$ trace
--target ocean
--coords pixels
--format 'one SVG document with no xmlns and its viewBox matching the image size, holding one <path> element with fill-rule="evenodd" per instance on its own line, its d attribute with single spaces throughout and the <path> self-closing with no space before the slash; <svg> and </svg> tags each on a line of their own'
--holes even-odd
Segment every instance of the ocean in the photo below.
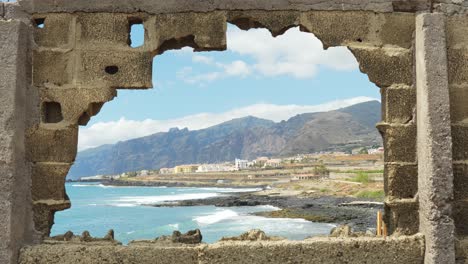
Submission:
<svg viewBox="0 0 468 264">
<path fill-rule="evenodd" d="M 67 192 L 73 205 L 67 210 L 56 213 L 51 235 L 62 234 L 70 230 L 76 234 L 81 234 L 84 230 L 88 230 L 92 236 L 103 237 L 109 229 L 114 229 L 116 239 L 126 244 L 132 240 L 147 239 L 153 239 L 162 235 L 171 235 L 174 230 L 178 230 L 182 232 L 199 228 L 203 236 L 203 241 L 207 243 L 215 242 L 224 236 L 236 236 L 252 229 L 261 229 L 269 235 L 280 236 L 293 240 L 300 240 L 310 236 L 328 234 L 335 225 L 323 223 L 315 223 L 300 219 L 266 218 L 249 214 L 254 212 L 279 210 L 272 206 L 238 207 L 220 208 L 212 206 L 176 207 L 157 207 L 145 206 L 145 204 L 163 203 L 173 201 L 214 197 L 235 192 L 248 192 L 256 189 L 208 188 L 138 187 L 119 187 L 105 186 L 99 183 L 66 183 Z"/>
</svg>

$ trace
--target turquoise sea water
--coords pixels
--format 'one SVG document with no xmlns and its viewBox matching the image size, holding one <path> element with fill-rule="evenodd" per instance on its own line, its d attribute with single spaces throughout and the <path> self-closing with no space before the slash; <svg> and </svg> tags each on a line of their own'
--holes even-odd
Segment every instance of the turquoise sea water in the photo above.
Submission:
<svg viewBox="0 0 468 264">
<path fill-rule="evenodd" d="M 92 236 L 104 236 L 109 229 L 114 229 L 116 239 L 126 244 L 131 240 L 142 239 L 153 239 L 158 236 L 171 234 L 175 229 L 184 232 L 197 228 L 201 230 L 204 242 L 212 243 L 224 236 L 234 236 L 255 228 L 263 230 L 269 235 L 283 236 L 293 240 L 299 240 L 309 236 L 321 234 L 328 234 L 333 225 L 309 222 L 302 219 L 275 219 L 249 215 L 251 212 L 278 210 L 271 206 L 241 207 L 219 208 L 212 206 L 178 207 L 156 207 L 144 206 L 145 204 L 162 203 L 172 201 L 212 197 L 222 195 L 228 195 L 233 192 L 239 192 L 239 189 L 221 188 L 172 188 L 150 187 L 114 187 L 104 186 L 98 183 L 67 183 L 66 188 L 72 203 L 72 208 L 56 213 L 55 220 L 51 235 L 62 234 L 69 230 L 79 235 L 85 230 L 89 230 Z M 241 189 L 245 192 L 253 189 Z"/>
</svg>

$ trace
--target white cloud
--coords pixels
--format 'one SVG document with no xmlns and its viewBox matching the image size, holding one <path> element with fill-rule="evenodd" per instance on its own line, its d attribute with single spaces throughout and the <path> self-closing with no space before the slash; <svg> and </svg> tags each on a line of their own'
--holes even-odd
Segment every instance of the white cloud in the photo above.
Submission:
<svg viewBox="0 0 468 264">
<path fill-rule="evenodd" d="M 251 71 L 249 67 L 245 62 L 240 60 L 237 60 L 230 63 L 231 64 L 222 65 L 223 69 L 224 67 L 225 73 L 229 76 L 236 76 L 245 77 L 249 75 Z"/>
<path fill-rule="evenodd" d="M 191 130 L 196 130 L 206 128 L 235 118 L 239 118 L 251 115 L 261 118 L 272 120 L 277 122 L 284 120 L 301 113 L 328 111 L 355 104 L 376 99 L 368 97 L 357 97 L 349 99 L 338 100 L 318 105 L 283 105 L 265 104 L 261 103 L 235 109 L 221 113 L 201 113 L 174 119 L 166 120 L 157 120 L 147 119 L 142 121 L 128 120 L 122 117 L 119 121 L 100 122 L 85 128 L 80 128 L 79 135 L 79 142 L 78 146 L 79 150 L 95 147 L 105 144 L 112 144 L 116 142 L 149 135 L 159 132 L 165 132 L 174 127 L 183 128 L 187 127 Z"/>
<path fill-rule="evenodd" d="M 203 55 L 195 54 L 192 57 L 192 61 L 197 63 L 201 63 L 211 65 L 215 64 L 214 59 Z"/>
<path fill-rule="evenodd" d="M 335 47 L 324 50 L 319 39 L 310 33 L 300 32 L 299 28 L 293 28 L 289 30 L 284 34 L 275 38 L 272 37 L 268 30 L 264 29 L 254 29 L 247 31 L 240 30 L 236 27 L 229 27 L 227 37 L 228 50 L 232 52 L 250 59 L 254 61 L 250 66 L 244 61 L 240 61 L 229 63 L 224 63 L 216 62 L 212 57 L 196 54 L 193 55 L 192 61 L 195 63 L 200 63 L 215 67 L 213 71 L 209 73 L 194 74 L 181 76 L 187 83 L 208 82 L 227 77 L 245 77 L 253 74 L 267 77 L 283 75 L 288 75 L 295 78 L 302 79 L 311 78 L 315 77 L 320 66 L 339 71 L 346 71 L 358 69 L 358 63 L 350 51 L 344 47 Z M 230 69 L 235 67 L 242 67 L 241 71 Z M 206 78 L 208 74 L 212 78 Z"/>
</svg>

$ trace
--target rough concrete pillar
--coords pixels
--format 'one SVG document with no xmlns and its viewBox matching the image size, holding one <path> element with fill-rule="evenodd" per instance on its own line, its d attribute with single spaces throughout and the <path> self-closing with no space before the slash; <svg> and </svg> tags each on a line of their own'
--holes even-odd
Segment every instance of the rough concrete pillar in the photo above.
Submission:
<svg viewBox="0 0 468 264">
<path fill-rule="evenodd" d="M 26 118 L 26 91 L 29 84 L 30 63 L 28 57 L 28 48 L 29 32 L 25 24 L 16 20 L 2 21 L 0 18 L 0 264 L 11 264 L 16 263 L 19 250 L 22 245 L 31 241 L 31 236 L 33 232 L 30 191 L 30 171 L 25 160 L 25 146 L 24 142 Z"/>
<path fill-rule="evenodd" d="M 426 13 L 417 15 L 416 22 L 416 48 L 417 122 L 418 182 L 420 230 L 425 236 L 426 244 L 425 263 L 441 263 L 448 264 L 455 263 L 454 230 L 454 223 L 452 217 L 453 183 L 452 148 L 450 108 L 448 81 L 445 18 L 444 14 Z"/>
</svg>

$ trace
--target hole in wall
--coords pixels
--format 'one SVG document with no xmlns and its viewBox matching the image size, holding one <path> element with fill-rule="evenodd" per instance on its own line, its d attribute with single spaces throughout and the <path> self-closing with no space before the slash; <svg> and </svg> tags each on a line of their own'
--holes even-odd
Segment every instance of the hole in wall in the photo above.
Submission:
<svg viewBox="0 0 468 264">
<path fill-rule="evenodd" d="M 34 23 L 37 28 L 44 28 L 45 26 L 45 18 L 36 18 L 35 20 L 34 18 Z"/>
<path fill-rule="evenodd" d="M 333 181 L 316 181 L 311 174 L 326 170 L 317 164 L 313 155 L 300 161 L 292 158 L 296 153 L 309 153 L 322 151 L 309 142 L 318 140 L 316 134 L 304 132 L 322 122 L 338 122 L 346 119 L 347 113 L 327 121 L 319 120 L 296 136 L 293 154 L 272 154 L 263 148 L 267 146 L 279 146 L 282 140 L 267 140 L 263 137 L 255 138 L 256 131 L 262 131 L 272 123 L 248 115 L 275 121 L 278 127 L 291 134 L 296 123 L 301 123 L 308 116 L 288 116 L 283 119 L 277 119 L 282 110 L 268 117 L 260 115 L 255 108 L 246 109 L 240 115 L 217 121 L 220 115 L 263 101 L 286 105 L 305 105 L 318 104 L 315 98 L 328 102 L 340 98 L 363 95 L 362 87 L 375 91 L 374 99 L 379 92 L 356 67 L 333 74 L 328 69 L 342 69 L 350 58 L 331 52 L 336 48 L 330 48 L 323 60 L 315 60 L 315 54 L 324 52 L 320 41 L 301 38 L 310 34 L 291 29 L 289 40 L 281 36 L 275 41 L 266 30 L 242 31 L 231 29 L 231 47 L 226 52 L 194 53 L 179 50 L 176 54 L 170 51 L 158 57 L 154 69 L 158 73 L 157 97 L 151 92 L 119 90 L 119 99 L 107 104 L 102 113 L 87 126 L 80 128 L 80 141 L 94 150 L 80 152 L 69 174 L 69 179 L 84 178 L 82 183 L 66 183 L 74 207 L 66 212 L 58 214 L 53 234 L 60 234 L 69 230 L 78 233 L 88 229 L 92 235 L 102 236 L 110 227 L 115 229 L 117 239 L 126 243 L 133 239 L 152 239 L 156 236 L 169 235 L 174 230 L 186 231 L 200 228 L 206 242 L 214 242 L 221 236 L 239 235 L 252 228 L 261 228 L 269 235 L 287 236 L 292 239 L 301 239 L 312 234 L 322 224 L 290 220 L 279 222 L 246 213 L 266 209 L 250 207 L 213 209 L 195 206 L 188 208 L 160 206 L 161 199 L 173 203 L 185 197 L 204 197 L 207 189 L 178 188 L 174 181 L 181 186 L 193 177 L 220 186 L 229 186 L 230 176 L 219 181 L 217 172 L 207 170 L 238 166 L 242 175 L 237 179 L 253 186 L 262 182 L 273 185 L 278 180 L 284 182 L 286 190 L 307 195 L 332 195 L 336 192 L 342 192 Z M 334 170 L 347 187 L 342 195 L 354 195 L 362 198 L 380 196 L 382 191 L 381 173 L 355 169 L 361 161 L 356 157 L 352 157 L 353 168 L 340 168 L 339 159 L 349 159 L 348 154 L 337 153 L 358 151 L 356 155 L 367 155 L 367 149 L 357 149 L 362 141 L 340 141 L 334 154 L 332 148 L 323 160 L 328 170 Z M 140 141 L 133 138 L 133 146 L 127 136 L 162 123 L 165 119 L 172 125 L 160 130 L 165 146 L 150 147 L 154 152 L 146 152 Z M 165 188 L 150 188 L 135 186 L 128 188 L 117 186 L 122 175 L 122 180 L 158 179 Z M 194 123 L 203 122 L 203 129 L 218 125 L 223 121 L 232 122 L 225 137 L 212 141 L 211 135 L 221 136 L 223 129 L 201 131 L 187 123 L 179 124 L 177 120 L 189 120 Z M 169 50 L 194 44 L 194 35 L 166 41 L 160 50 Z M 245 144 L 244 150 L 254 145 L 257 152 L 247 157 L 239 151 L 228 157 L 226 149 Z M 320 137 L 338 133 L 337 138 L 344 138 L 352 126 L 332 123 L 334 130 Z M 289 172 L 272 176 L 278 165 L 271 161 L 266 165 L 262 156 L 272 160 L 279 158 L 286 160 L 280 164 Z M 91 226 L 90 222 L 74 223 L 72 218 L 81 219 L 84 214 L 101 224 Z M 369 133 L 375 130 L 375 122 L 381 121 L 377 111 L 372 110 L 374 120 L 369 121 Z M 87 110 L 80 119 L 80 125 L 87 123 L 94 112 Z M 207 174 L 193 172 L 195 163 L 207 163 L 201 169 Z M 251 140 L 243 136 L 245 131 L 238 129 L 252 126 Z M 214 112 L 219 115 L 209 115 L 203 120 L 198 120 L 196 114 Z M 150 128 L 151 133 L 138 135 L 153 140 L 153 133 L 160 131 Z M 229 190 L 213 188 L 209 195 L 217 195 Z M 185 158 L 192 154 L 203 159 L 191 160 Z M 108 188 L 109 181 L 115 181 L 116 188 Z M 115 137 L 121 142 L 114 145 L 117 141 L 103 141 Z M 370 141 L 367 148 L 378 148 Z M 316 66 L 316 71 L 306 71 L 312 66 Z M 255 159 L 257 165 L 247 165 Z M 276 44 L 262 46 L 270 41 Z M 177 125 L 181 129 L 168 129 Z M 171 216 L 162 220 L 161 215 Z M 127 223 L 120 221 L 123 215 Z M 326 223 L 324 233 L 329 231 Z M 249 55 L 239 56 L 248 51 Z M 157 207 L 146 206 L 154 203 Z M 156 225 L 162 227 L 154 231 Z M 309 53 L 303 50 L 314 49 Z"/>
<path fill-rule="evenodd" d="M 130 28 L 129 29 L 128 44 L 133 48 L 135 48 L 140 47 L 144 45 L 145 37 L 145 29 L 143 24 L 143 20 L 139 18 L 129 18 L 129 24 Z"/>
<path fill-rule="evenodd" d="M 62 111 L 60 103 L 56 102 L 45 102 L 44 101 L 42 110 L 43 112 L 42 118 L 44 123 L 58 123 L 62 121 L 63 119 Z"/>
<path fill-rule="evenodd" d="M 118 73 L 119 69 L 119 67 L 114 65 L 110 66 L 106 66 L 105 69 L 104 69 L 107 74 L 114 75 Z"/>
</svg>

